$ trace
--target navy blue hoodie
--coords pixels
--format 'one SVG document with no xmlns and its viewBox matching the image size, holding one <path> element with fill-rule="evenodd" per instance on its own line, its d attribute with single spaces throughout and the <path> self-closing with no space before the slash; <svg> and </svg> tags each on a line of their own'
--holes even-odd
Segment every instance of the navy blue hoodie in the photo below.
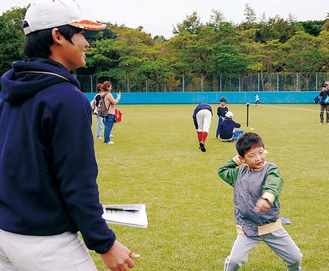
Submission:
<svg viewBox="0 0 329 271">
<path fill-rule="evenodd" d="M 99 199 L 98 187 L 96 181 L 98 170 L 94 150 L 93 138 L 91 130 L 92 120 L 91 107 L 87 98 L 79 89 L 80 85 L 76 78 L 59 63 L 44 59 L 36 59 L 32 61 L 15 62 L 10 70 L 2 76 L 2 100 L 0 104 L 0 228 L 6 231 L 26 235 L 46 236 L 80 231 L 88 248 L 102 254 L 108 251 L 112 246 L 115 240 L 115 236 L 101 216 L 103 211 Z"/>
<path fill-rule="evenodd" d="M 221 139 L 231 139 L 234 135 L 234 128 L 240 128 L 241 126 L 238 122 L 237 124 L 234 120 L 225 117 L 221 123 L 220 122 L 219 130 L 219 134 Z"/>
</svg>

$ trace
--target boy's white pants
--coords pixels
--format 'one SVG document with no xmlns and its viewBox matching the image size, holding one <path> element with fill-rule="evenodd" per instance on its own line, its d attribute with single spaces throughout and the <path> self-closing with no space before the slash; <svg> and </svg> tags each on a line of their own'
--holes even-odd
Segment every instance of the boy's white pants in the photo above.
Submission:
<svg viewBox="0 0 329 271">
<path fill-rule="evenodd" d="M 211 125 L 212 115 L 210 111 L 206 109 L 201 109 L 196 115 L 196 119 L 198 124 L 198 128 L 197 131 L 201 132 L 205 132 L 209 133 L 210 125 Z"/>
<path fill-rule="evenodd" d="M 98 271 L 88 251 L 76 233 L 66 233 L 50 236 L 33 236 L 23 235 L 7 232 L 0 229 L 0 271 L 49 271 Z"/>
</svg>

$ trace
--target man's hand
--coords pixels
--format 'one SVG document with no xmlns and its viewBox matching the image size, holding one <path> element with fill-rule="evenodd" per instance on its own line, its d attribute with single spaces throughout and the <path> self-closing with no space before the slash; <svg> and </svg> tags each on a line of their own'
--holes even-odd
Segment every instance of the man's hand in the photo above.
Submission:
<svg viewBox="0 0 329 271">
<path fill-rule="evenodd" d="M 113 271 L 126 271 L 134 267 L 134 263 L 131 259 L 136 259 L 140 257 L 141 256 L 132 252 L 126 247 L 116 240 L 114 244 L 112 247 L 107 253 L 103 254 L 101 254 L 101 257 L 104 262 L 109 269 Z"/>
</svg>

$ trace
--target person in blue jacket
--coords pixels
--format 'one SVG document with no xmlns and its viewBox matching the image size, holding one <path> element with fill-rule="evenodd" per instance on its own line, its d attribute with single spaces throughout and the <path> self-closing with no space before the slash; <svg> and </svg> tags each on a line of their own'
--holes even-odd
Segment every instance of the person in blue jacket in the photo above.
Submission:
<svg viewBox="0 0 329 271">
<path fill-rule="evenodd" d="M 224 118 L 226 113 L 229 111 L 228 107 L 226 106 L 227 102 L 226 98 L 224 97 L 223 96 L 220 100 L 220 104 L 218 108 L 217 109 L 218 123 L 216 131 L 216 136 L 215 134 L 216 139 L 218 138 L 220 129 L 220 124 Z"/>
<path fill-rule="evenodd" d="M 192 116 L 193 122 L 197 133 L 199 145 L 199 149 L 203 152 L 206 152 L 205 144 L 209 131 L 213 114 L 211 106 L 208 104 L 202 103 L 204 104 L 199 104 L 194 110 Z"/>
<path fill-rule="evenodd" d="M 23 24 L 23 29 L 26 36 L 24 48 L 28 60 L 14 62 L 11 69 L 2 76 L 2 100 L 0 104 L 0 270 L 10 270 L 97 271 L 96 267 L 86 248 L 76 233 L 80 232 L 87 247 L 99 254 L 107 267 L 114 271 L 127 270 L 135 265 L 132 259 L 140 257 L 117 241 L 114 233 L 102 217 L 103 210 L 96 181 L 98 170 L 95 156 L 92 131 L 92 109 L 86 96 L 79 90 L 80 82 L 69 72 L 85 65 L 85 52 L 89 45 L 85 37 L 86 32 L 105 29 L 105 24 L 84 20 L 79 7 L 74 0 L 44 0 L 34 3 L 28 8 Z"/>
<path fill-rule="evenodd" d="M 329 83 L 328 81 L 322 86 L 321 91 L 319 95 L 321 97 L 320 102 L 320 124 L 323 124 L 324 122 L 324 111 L 326 112 L 326 116 L 325 121 L 326 119 L 326 124 L 329 124 L 329 104 L 325 102 L 329 94 Z"/>
<path fill-rule="evenodd" d="M 228 111 L 225 115 L 224 119 L 223 120 L 220 124 L 219 131 L 220 139 L 223 141 L 233 141 L 234 137 L 235 128 L 240 128 L 241 126 L 241 125 L 233 120 L 233 113 L 230 111 Z"/>
</svg>

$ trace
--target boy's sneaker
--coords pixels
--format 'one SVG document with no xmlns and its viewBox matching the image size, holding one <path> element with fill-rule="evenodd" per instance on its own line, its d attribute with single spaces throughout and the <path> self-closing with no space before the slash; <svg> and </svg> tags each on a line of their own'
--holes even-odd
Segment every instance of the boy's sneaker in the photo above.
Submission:
<svg viewBox="0 0 329 271">
<path fill-rule="evenodd" d="M 114 144 L 114 142 L 112 141 L 108 141 L 110 142 L 103 142 L 106 144 Z"/>
<path fill-rule="evenodd" d="M 199 148 L 202 152 L 206 152 L 206 150 L 204 144 L 205 143 L 201 143 L 199 144 Z"/>
</svg>

